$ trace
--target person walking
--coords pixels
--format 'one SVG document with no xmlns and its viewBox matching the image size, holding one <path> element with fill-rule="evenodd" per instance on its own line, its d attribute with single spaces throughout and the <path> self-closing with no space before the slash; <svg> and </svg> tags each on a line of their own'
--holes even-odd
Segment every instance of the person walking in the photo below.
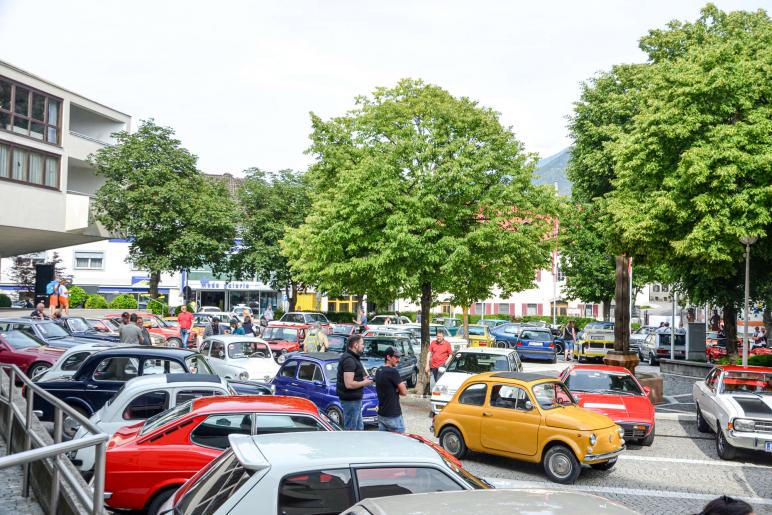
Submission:
<svg viewBox="0 0 772 515">
<path fill-rule="evenodd" d="M 148 345 L 146 346 L 152 345 L 152 341 L 148 329 L 144 326 L 144 322 L 142 316 L 136 316 L 136 326 L 140 329 L 142 338 L 139 344 L 142 345 Z"/>
<path fill-rule="evenodd" d="M 142 340 L 142 330 L 137 325 L 137 317 L 136 313 L 133 313 L 127 317 L 122 317 L 124 324 L 119 327 L 119 333 L 120 343 L 130 345 L 140 345 Z M 123 315 L 128 315 L 128 313 L 124 313 Z"/>
<path fill-rule="evenodd" d="M 425 370 L 427 373 L 431 372 L 433 380 L 436 382 L 439 376 L 439 368 L 445 364 L 452 353 L 452 348 L 449 342 L 445 338 L 445 333 L 443 329 L 438 329 L 435 340 L 430 343 Z"/>
<path fill-rule="evenodd" d="M 230 334 L 237 335 L 245 335 L 245 331 L 244 331 L 243 327 L 240 326 L 238 321 L 234 319 L 235 320 L 231 320 L 230 325 Z"/>
<path fill-rule="evenodd" d="M 177 319 L 180 328 L 181 342 L 182 340 L 181 348 L 187 348 L 189 338 L 191 329 L 193 324 L 193 314 L 187 310 L 187 306 L 183 304 L 180 309 L 180 313 L 178 314 Z"/>
<path fill-rule="evenodd" d="M 54 312 L 58 307 L 58 302 L 59 298 L 58 294 L 59 280 L 55 279 L 48 283 L 46 287 L 46 291 L 49 296 L 49 316 L 53 317 Z"/>
<path fill-rule="evenodd" d="M 710 319 L 711 332 L 712 331 L 719 331 L 720 329 L 720 322 L 721 318 L 718 313 L 718 311 L 714 309 L 713 314 Z"/>
<path fill-rule="evenodd" d="M 564 359 L 567 361 L 573 360 L 573 352 L 576 339 L 576 328 L 575 321 L 570 320 L 564 329 L 563 335 L 564 345 Z"/>
<path fill-rule="evenodd" d="M 32 311 L 29 316 L 33 319 L 44 320 L 49 318 L 45 313 L 45 306 L 43 302 L 37 304 L 36 309 Z"/>
<path fill-rule="evenodd" d="M 58 297 L 59 307 L 63 312 L 64 316 L 69 316 L 69 305 L 70 293 L 67 284 L 67 280 L 61 280 L 58 287 Z"/>
<path fill-rule="evenodd" d="M 364 430 L 362 415 L 362 401 L 364 388 L 373 384 L 373 380 L 368 377 L 360 359 L 364 349 L 363 337 L 357 334 L 350 337 L 348 342 L 346 351 L 341 355 L 338 366 L 336 392 L 340 400 L 343 411 L 344 430 Z"/>
<path fill-rule="evenodd" d="M 359 325 L 359 332 L 364 332 L 366 326 L 368 321 L 367 319 L 367 315 L 363 306 L 360 306 L 359 311 L 359 315 L 356 320 L 352 320 L 354 323 Z"/>
<path fill-rule="evenodd" d="M 378 399 L 378 425 L 380 431 L 405 433 L 405 426 L 400 403 L 400 396 L 407 396 L 407 388 L 399 373 L 398 368 L 401 357 L 400 352 L 393 347 L 388 347 L 385 352 L 385 365 L 376 370 L 375 382 Z"/>
<path fill-rule="evenodd" d="M 263 317 L 265 318 L 266 322 L 269 322 L 273 321 L 274 317 L 274 313 L 271 305 L 269 304 L 264 312 Z"/>
</svg>

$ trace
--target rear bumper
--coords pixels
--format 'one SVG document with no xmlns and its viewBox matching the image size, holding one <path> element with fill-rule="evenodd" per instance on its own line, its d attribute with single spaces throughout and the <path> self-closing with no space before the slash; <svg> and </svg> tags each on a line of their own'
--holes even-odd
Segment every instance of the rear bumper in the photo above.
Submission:
<svg viewBox="0 0 772 515">
<path fill-rule="evenodd" d="M 546 350 L 542 350 L 524 349 L 515 347 L 521 359 L 522 358 L 540 360 L 547 360 L 551 361 L 554 357 L 556 353 L 555 349 Z"/>
</svg>

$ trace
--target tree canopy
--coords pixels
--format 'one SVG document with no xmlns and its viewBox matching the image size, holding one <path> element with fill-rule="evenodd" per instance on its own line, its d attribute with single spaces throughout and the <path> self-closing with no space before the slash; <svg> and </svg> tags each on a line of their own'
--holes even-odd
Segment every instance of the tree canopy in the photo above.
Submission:
<svg viewBox="0 0 772 515">
<path fill-rule="evenodd" d="M 379 300 L 401 297 L 421 298 L 424 346 L 428 340 L 429 309 L 434 292 L 450 291 L 461 302 L 487 297 L 495 283 L 506 293 L 532 286 L 535 269 L 546 264 L 549 253 L 544 241 L 553 224 L 543 214 L 552 210 L 555 198 L 550 189 L 530 184 L 535 161 L 509 129 L 502 126 L 497 113 L 465 97 L 455 98 L 442 88 L 406 78 L 392 88 L 379 88 L 369 97 L 358 97 L 355 108 L 345 115 L 325 121 L 314 115 L 311 152 L 317 160 L 309 172 L 317 190 L 311 213 L 301 227 L 289 231 L 283 245 L 294 275 L 330 294 L 349 292 L 364 293 Z"/>
<path fill-rule="evenodd" d="M 157 287 L 161 273 L 200 267 L 220 261 L 233 247 L 235 235 L 235 207 L 223 185 L 215 181 L 208 181 L 196 167 L 196 157 L 181 146 L 172 129 L 158 126 L 152 120 L 142 121 L 136 133 L 119 132 L 114 134 L 116 145 L 101 149 L 90 157 L 97 174 L 106 177 L 106 182 L 97 192 L 94 204 L 97 218 L 107 229 L 130 239 L 130 260 L 136 267 L 151 271 L 150 290 L 152 298 L 157 297 Z"/>
</svg>

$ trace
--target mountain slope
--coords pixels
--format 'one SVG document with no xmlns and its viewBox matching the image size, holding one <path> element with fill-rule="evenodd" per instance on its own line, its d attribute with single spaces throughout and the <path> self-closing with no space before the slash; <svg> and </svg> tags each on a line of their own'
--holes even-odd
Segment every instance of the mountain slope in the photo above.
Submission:
<svg viewBox="0 0 772 515">
<path fill-rule="evenodd" d="M 540 160 L 535 171 L 534 184 L 544 184 L 553 185 L 557 182 L 559 195 L 566 196 L 571 196 L 572 184 L 568 179 L 566 174 L 566 170 L 570 156 L 570 147 L 567 147 L 556 154 Z"/>
</svg>

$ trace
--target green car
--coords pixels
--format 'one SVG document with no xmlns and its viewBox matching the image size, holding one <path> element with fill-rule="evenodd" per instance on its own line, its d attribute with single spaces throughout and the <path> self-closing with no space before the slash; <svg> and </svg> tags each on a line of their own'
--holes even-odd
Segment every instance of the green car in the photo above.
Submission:
<svg viewBox="0 0 772 515">
<path fill-rule="evenodd" d="M 437 318 L 433 318 L 433 322 L 444 326 L 450 336 L 455 336 L 460 328 L 463 324 L 462 319 L 449 317 L 441 317 Z"/>
</svg>

